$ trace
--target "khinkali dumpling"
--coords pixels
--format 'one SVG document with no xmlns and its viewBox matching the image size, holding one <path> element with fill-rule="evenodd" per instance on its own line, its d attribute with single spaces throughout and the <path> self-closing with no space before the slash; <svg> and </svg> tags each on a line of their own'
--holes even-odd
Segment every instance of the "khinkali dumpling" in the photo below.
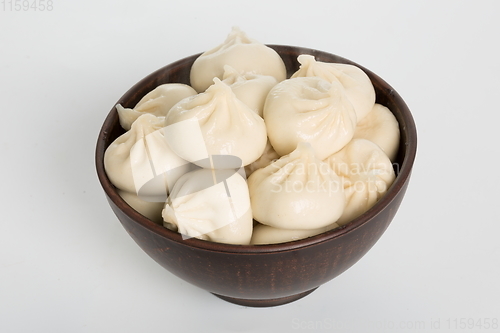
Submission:
<svg viewBox="0 0 500 333">
<path fill-rule="evenodd" d="M 176 183 L 163 210 L 164 227 L 177 231 L 187 238 L 193 237 L 214 242 L 234 244 L 249 244 L 251 238 L 253 223 L 248 187 L 243 176 L 234 170 L 199 169 L 183 175 Z"/>
<path fill-rule="evenodd" d="M 252 72 L 257 74 L 274 76 L 279 81 L 286 79 L 286 69 L 283 61 L 277 52 L 271 48 L 255 40 L 251 39 L 242 31 L 235 26 L 224 42 L 216 47 L 201 54 L 194 62 L 191 68 L 190 77 L 191 86 L 199 92 L 205 91 L 212 83 L 214 77 L 222 78 L 224 71 L 224 66 L 227 65 L 242 73 Z"/>
<path fill-rule="evenodd" d="M 386 107 L 376 103 L 375 105 L 370 113 L 358 123 L 354 133 L 354 138 L 361 138 L 369 140 L 377 144 L 388 156 L 393 162 L 396 158 L 399 146 L 400 135 L 399 124 L 393 113 Z"/>
<path fill-rule="evenodd" d="M 138 102 L 134 108 L 125 108 L 120 104 L 116 105 L 117 110 L 121 127 L 128 131 L 131 127 L 132 123 L 141 115 L 145 113 L 149 113 L 159 117 L 164 117 L 173 105 L 185 98 L 197 94 L 197 92 L 189 85 L 177 83 L 169 83 L 158 86 L 147 94 Z"/>
<path fill-rule="evenodd" d="M 340 151 L 325 160 L 338 175 L 342 177 L 343 185 L 346 198 L 346 204 L 343 214 L 336 223 L 340 225 L 343 225 L 370 209 L 386 192 L 395 179 L 395 173 L 391 162 L 387 155 L 374 143 L 368 140 L 362 139 L 354 139 Z"/>
<path fill-rule="evenodd" d="M 309 142 L 319 158 L 323 159 L 340 150 L 352 139 L 357 122 L 356 114 L 352 105 L 346 96 L 343 88 L 339 82 L 330 83 L 323 79 L 315 77 L 299 77 L 279 82 L 269 93 L 264 108 L 264 118 L 267 128 L 269 140 L 276 151 L 281 156 L 286 155 L 293 151 L 299 142 Z"/>
<path fill-rule="evenodd" d="M 256 74 L 252 72 L 240 73 L 233 68 L 226 65 L 224 68 L 223 82 L 229 85 L 235 94 L 237 98 L 246 104 L 262 117 L 265 100 L 269 92 L 278 82 L 273 76 Z"/>
<path fill-rule="evenodd" d="M 292 76 L 292 78 L 299 77 L 319 77 L 331 82 L 337 82 L 341 83 L 345 90 L 347 97 L 351 102 L 356 112 L 358 121 L 364 118 L 372 110 L 376 97 L 374 87 L 366 73 L 357 66 L 346 64 L 319 62 L 315 60 L 314 56 L 305 54 L 298 56 L 298 61 L 301 65 L 299 69 Z"/>
<path fill-rule="evenodd" d="M 345 197 L 340 177 L 325 163 L 318 159 L 309 143 L 299 143 L 296 150 L 264 168 L 255 171 L 248 179 L 251 202 L 254 219 L 263 224 L 284 229 L 315 229 L 325 227 L 337 221 L 344 209 Z"/>
<path fill-rule="evenodd" d="M 255 245 L 271 244 L 280 243 L 299 240 L 304 238 L 311 237 L 336 228 L 339 227 L 337 223 L 332 224 L 322 228 L 314 229 L 286 229 L 273 227 L 266 225 L 258 224 L 254 227 L 252 237 L 250 244 Z"/>
<path fill-rule="evenodd" d="M 212 168 L 209 158 L 214 155 L 232 155 L 241 159 L 241 164 L 235 167 L 248 165 L 258 159 L 262 154 L 265 148 L 267 139 L 266 127 L 263 119 L 235 96 L 230 87 L 215 77 L 214 84 L 203 93 L 184 99 L 171 108 L 166 118 L 166 138 L 173 151 L 183 158 L 205 168 Z"/>
<path fill-rule="evenodd" d="M 135 193 L 144 201 L 159 202 L 165 202 L 168 193 L 178 178 L 191 169 L 190 164 L 175 154 L 168 146 L 163 133 L 163 120 L 151 114 L 143 114 L 132 125 L 130 130 L 117 138 L 107 149 L 104 156 L 104 164 L 106 172 L 110 180 L 117 188 L 126 192 Z"/>
<path fill-rule="evenodd" d="M 151 220 L 156 223 L 162 225 L 163 222 L 162 211 L 165 204 L 164 202 L 155 202 L 145 201 L 138 196 L 137 194 L 118 190 L 118 194 L 123 198 L 125 202 L 138 212 Z"/>
</svg>

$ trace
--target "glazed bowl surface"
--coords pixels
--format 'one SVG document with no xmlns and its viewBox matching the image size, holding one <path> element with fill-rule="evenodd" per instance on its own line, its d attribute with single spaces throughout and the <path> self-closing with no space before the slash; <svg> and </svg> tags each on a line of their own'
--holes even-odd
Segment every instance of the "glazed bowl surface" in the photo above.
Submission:
<svg viewBox="0 0 500 333">
<path fill-rule="evenodd" d="M 376 102 L 389 108 L 398 120 L 401 134 L 399 152 L 394 164 L 396 179 L 383 197 L 367 212 L 340 228 L 298 241 L 266 245 L 230 245 L 201 240 L 194 238 L 184 239 L 181 235 L 155 223 L 132 209 L 120 196 L 106 175 L 104 168 L 104 151 L 119 135 L 123 134 L 115 107 L 108 113 L 98 137 L 95 158 L 98 177 L 113 212 L 131 237 L 156 262 L 178 277 L 227 301 L 246 306 L 275 306 L 298 300 L 345 271 L 363 257 L 378 240 L 392 221 L 402 201 L 409 182 L 417 148 L 417 134 L 415 124 L 409 108 L 399 94 L 385 81 L 369 70 L 347 59 L 322 51 L 294 46 L 268 45 L 279 53 L 284 61 L 289 76 L 299 68 L 297 57 L 301 54 L 311 54 L 319 61 L 353 64 L 364 70 L 372 81 L 376 92 Z M 200 54 L 196 54 L 177 61 L 152 73 L 133 86 L 115 103 L 132 109 L 145 94 L 164 83 L 189 83 L 191 65 Z"/>
</svg>

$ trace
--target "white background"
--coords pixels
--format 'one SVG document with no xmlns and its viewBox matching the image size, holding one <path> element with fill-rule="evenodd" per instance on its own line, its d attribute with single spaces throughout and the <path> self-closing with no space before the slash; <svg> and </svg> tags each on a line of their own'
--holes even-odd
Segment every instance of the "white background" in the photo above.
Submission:
<svg viewBox="0 0 500 333">
<path fill-rule="evenodd" d="M 221 1 L 52 1 L 52 11 L 16 10 L 5 0 L 0 7 L 1 206 L 0 237 L 0 332 L 320 332 L 329 330 L 340 332 L 494 331 L 490 324 L 500 321 L 499 216 L 499 120 L 500 52 L 498 45 L 500 1 Z M 394 221 L 378 243 L 360 262 L 304 299 L 284 306 L 263 309 L 247 308 L 227 303 L 177 278 L 156 264 L 134 243 L 111 212 L 97 179 L 94 166 L 95 142 L 103 120 L 116 101 L 132 85 L 151 72 L 178 59 L 220 45 L 234 24 L 262 43 L 304 46 L 334 53 L 360 63 L 385 79 L 401 94 L 414 114 L 419 136 L 418 154 L 409 190 Z"/>
</svg>

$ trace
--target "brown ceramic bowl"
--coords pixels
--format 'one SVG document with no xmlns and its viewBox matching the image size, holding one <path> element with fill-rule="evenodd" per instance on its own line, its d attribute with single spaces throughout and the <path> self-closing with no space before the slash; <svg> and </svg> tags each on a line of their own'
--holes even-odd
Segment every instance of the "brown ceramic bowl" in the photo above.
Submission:
<svg viewBox="0 0 500 333">
<path fill-rule="evenodd" d="M 284 304 L 301 298 L 345 271 L 359 260 L 379 239 L 395 216 L 407 188 L 416 153 L 417 143 L 416 128 L 411 113 L 402 98 L 390 85 L 370 71 L 344 58 L 320 51 L 298 47 L 275 45 L 269 45 L 281 55 L 290 74 L 298 69 L 297 55 L 310 53 L 319 61 L 355 64 L 368 74 L 376 90 L 377 102 L 388 107 L 394 114 L 399 122 L 401 134 L 400 149 L 395 165 L 396 179 L 386 194 L 368 211 L 343 227 L 312 237 L 292 242 L 278 244 L 251 246 L 221 244 L 192 238 L 183 240 L 181 235 L 156 224 L 135 211 L 120 197 L 106 175 L 103 163 L 104 153 L 109 144 L 123 132 L 119 124 L 117 112 L 113 106 L 104 123 L 98 138 L 96 150 L 96 164 L 98 176 L 111 207 L 125 229 L 140 247 L 159 264 L 183 280 L 206 290 L 227 301 L 246 306 L 272 306 Z M 190 67 L 198 55 L 194 55 L 173 63 L 154 72 L 136 84 L 117 101 L 125 107 L 132 107 L 147 93 L 160 84 L 173 82 L 189 84 Z"/>
</svg>

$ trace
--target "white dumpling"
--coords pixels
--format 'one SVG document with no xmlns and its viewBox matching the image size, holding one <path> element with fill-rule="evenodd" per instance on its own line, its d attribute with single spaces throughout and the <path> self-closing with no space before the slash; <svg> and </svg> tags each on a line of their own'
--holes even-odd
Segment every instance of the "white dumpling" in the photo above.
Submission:
<svg viewBox="0 0 500 333">
<path fill-rule="evenodd" d="M 399 148 L 400 134 L 399 124 L 393 113 L 386 107 L 376 103 L 375 105 L 370 113 L 358 123 L 354 133 L 354 138 L 361 138 L 369 140 L 375 143 L 387 154 L 391 161 L 395 160 Z"/>
<path fill-rule="evenodd" d="M 337 223 L 334 223 L 328 226 L 316 229 L 286 229 L 273 227 L 266 225 L 258 224 L 254 227 L 252 237 L 250 244 L 255 245 L 273 244 L 294 241 L 314 236 L 333 229 L 339 227 Z"/>
<path fill-rule="evenodd" d="M 143 114 L 132 125 L 131 129 L 119 137 L 106 149 L 104 157 L 104 164 L 107 175 L 112 183 L 119 189 L 128 192 L 137 194 L 142 200 L 154 202 L 165 202 L 168 192 L 180 176 L 192 169 L 189 163 L 175 154 L 168 146 L 163 133 L 163 121 L 152 114 Z"/>
<path fill-rule="evenodd" d="M 125 202 L 129 205 L 135 210 L 149 219 L 158 224 L 162 225 L 163 222 L 162 211 L 165 204 L 164 202 L 155 202 L 145 201 L 140 198 L 137 194 L 118 190 L 118 194 L 123 198 Z"/>
<path fill-rule="evenodd" d="M 254 162 L 246 166 L 245 167 L 245 171 L 247 178 L 256 170 L 263 168 L 267 166 L 281 157 L 282 156 L 278 155 L 268 140 L 264 151 L 262 155 Z"/>
<path fill-rule="evenodd" d="M 124 108 L 121 104 L 117 104 L 116 107 L 119 117 L 121 127 L 128 131 L 131 127 L 132 123 L 142 114 L 149 113 L 159 117 L 165 117 L 165 116 L 172 106 L 184 98 L 197 94 L 197 92 L 189 85 L 177 83 L 169 83 L 158 86 L 147 94 L 138 102 L 134 108 Z"/>
<path fill-rule="evenodd" d="M 215 168 L 210 162 L 210 158 L 215 155 L 235 156 L 241 160 L 240 164 L 232 167 L 239 167 L 247 165 L 258 159 L 265 149 L 267 138 L 266 126 L 262 118 L 236 97 L 229 86 L 216 78 L 213 85 L 208 88 L 205 92 L 183 100 L 175 105 L 169 112 L 166 118 L 166 138 L 173 151 L 183 158 L 205 168 Z"/>
<path fill-rule="evenodd" d="M 263 224 L 279 228 L 290 229 L 315 229 L 324 227 L 336 222 L 343 212 L 345 197 L 340 177 L 325 163 L 317 158 L 310 144 L 306 143 L 300 143 L 296 150 L 264 168 L 255 171 L 248 179 L 251 202 L 254 219 Z"/>
<path fill-rule="evenodd" d="M 165 227 L 179 232 L 186 238 L 192 237 L 215 242 L 233 244 L 249 244 L 251 238 L 253 223 L 248 187 L 244 178 L 241 174 L 233 170 L 198 169 L 182 176 L 175 185 L 162 213 Z"/>
<path fill-rule="evenodd" d="M 301 64 L 299 69 L 292 75 L 292 78 L 299 77 L 320 77 L 330 82 L 337 82 L 341 83 L 345 90 L 347 97 L 353 105 L 356 112 L 358 121 L 364 118 L 370 112 L 374 105 L 376 96 L 373 84 L 365 72 L 358 67 L 350 64 L 329 63 L 316 61 L 313 55 L 298 55 L 298 62 Z"/>
<path fill-rule="evenodd" d="M 252 72 L 240 73 L 233 68 L 226 65 L 224 68 L 224 73 L 222 81 L 229 85 L 238 99 L 239 99 L 247 105 L 258 114 L 262 117 L 265 100 L 269 92 L 278 82 L 273 76 L 256 74 Z"/>
<path fill-rule="evenodd" d="M 353 139 L 347 146 L 340 151 L 325 160 L 336 173 L 342 177 L 343 185 L 346 198 L 346 205 L 343 213 L 337 222 L 340 225 L 344 225 L 365 212 L 369 209 L 385 194 L 395 178 L 395 174 L 392 163 L 386 154 L 374 143 L 368 140 L 362 139 Z"/>
<path fill-rule="evenodd" d="M 190 77 L 191 86 L 200 93 L 204 91 L 212 84 L 214 76 L 222 80 L 225 65 L 229 65 L 241 73 L 252 72 L 257 74 L 274 76 L 279 81 L 286 79 L 286 70 L 285 65 L 278 53 L 271 48 L 257 41 L 250 38 L 242 31 L 234 26 L 231 32 L 223 43 L 201 54 L 194 62 L 191 68 Z"/>
<path fill-rule="evenodd" d="M 298 142 L 309 142 L 319 158 L 323 159 L 343 148 L 352 138 L 357 123 L 356 114 L 352 105 L 346 97 L 344 89 L 338 82 L 330 83 L 323 79 L 315 77 L 299 77 L 279 82 L 269 93 L 264 108 L 263 116 L 267 127 L 269 140 L 276 151 L 281 156 L 289 154 L 297 147 Z"/>
</svg>

